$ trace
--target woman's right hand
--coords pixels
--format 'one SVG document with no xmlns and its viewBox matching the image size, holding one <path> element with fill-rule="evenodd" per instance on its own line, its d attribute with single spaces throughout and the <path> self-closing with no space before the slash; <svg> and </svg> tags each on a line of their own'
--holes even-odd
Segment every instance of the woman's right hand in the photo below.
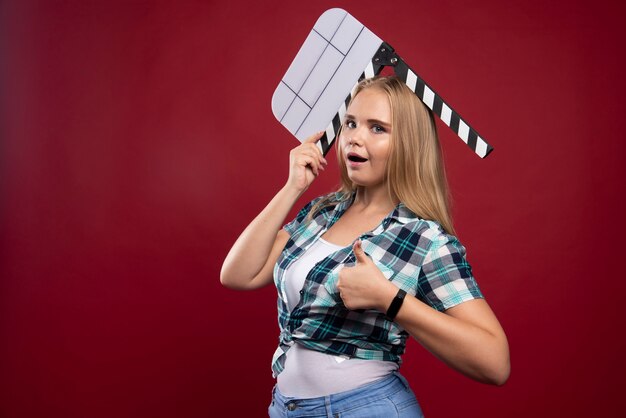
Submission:
<svg viewBox="0 0 626 418">
<path fill-rule="evenodd" d="M 310 185 L 320 172 L 324 170 L 327 163 L 321 151 L 316 144 L 322 136 L 325 131 L 321 131 L 309 137 L 299 146 L 291 150 L 290 155 L 290 160 L 289 175 L 287 185 L 294 188 L 300 193 L 304 192 Z"/>
</svg>

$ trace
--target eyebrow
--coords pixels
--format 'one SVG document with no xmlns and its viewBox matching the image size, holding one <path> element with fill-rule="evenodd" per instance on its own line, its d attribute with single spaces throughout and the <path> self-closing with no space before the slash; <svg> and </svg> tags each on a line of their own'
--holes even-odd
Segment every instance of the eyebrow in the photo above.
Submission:
<svg viewBox="0 0 626 418">
<path fill-rule="evenodd" d="M 367 123 L 372 124 L 378 124 L 388 128 L 392 127 L 391 126 L 391 124 L 377 119 L 367 119 Z M 344 120 L 351 119 L 356 119 L 356 117 L 350 114 L 345 114 Z"/>
</svg>

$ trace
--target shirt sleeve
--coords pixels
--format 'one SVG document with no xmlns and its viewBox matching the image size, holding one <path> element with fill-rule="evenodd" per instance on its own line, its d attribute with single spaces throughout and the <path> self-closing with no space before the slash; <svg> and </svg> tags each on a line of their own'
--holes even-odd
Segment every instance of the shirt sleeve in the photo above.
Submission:
<svg viewBox="0 0 626 418">
<path fill-rule="evenodd" d="M 424 259 L 418 280 L 418 289 L 417 293 L 423 301 L 439 311 L 443 311 L 464 302 L 474 299 L 484 298 L 472 274 L 471 267 L 465 257 L 465 249 L 455 236 L 443 234 L 433 241 Z"/>
</svg>

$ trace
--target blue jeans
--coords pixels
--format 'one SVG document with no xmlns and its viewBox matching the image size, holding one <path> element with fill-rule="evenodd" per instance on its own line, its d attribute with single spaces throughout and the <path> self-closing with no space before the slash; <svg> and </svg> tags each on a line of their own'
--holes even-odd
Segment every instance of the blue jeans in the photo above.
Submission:
<svg viewBox="0 0 626 418">
<path fill-rule="evenodd" d="M 396 372 L 387 377 L 352 390 L 317 398 L 301 399 L 283 396 L 275 386 L 272 401 L 268 410 L 270 418 L 290 418 L 294 417 L 321 418 L 423 418 L 423 414 L 415 396 L 404 377 Z"/>
</svg>

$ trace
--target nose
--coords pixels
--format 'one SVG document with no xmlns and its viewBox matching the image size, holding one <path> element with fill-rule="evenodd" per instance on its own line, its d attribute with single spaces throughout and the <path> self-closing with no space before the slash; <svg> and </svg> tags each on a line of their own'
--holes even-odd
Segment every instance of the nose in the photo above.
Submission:
<svg viewBox="0 0 626 418">
<path fill-rule="evenodd" d="M 350 136 L 348 137 L 348 141 L 349 145 L 355 145 L 360 146 L 363 144 L 363 140 L 362 127 L 356 127 L 349 132 Z"/>
</svg>

